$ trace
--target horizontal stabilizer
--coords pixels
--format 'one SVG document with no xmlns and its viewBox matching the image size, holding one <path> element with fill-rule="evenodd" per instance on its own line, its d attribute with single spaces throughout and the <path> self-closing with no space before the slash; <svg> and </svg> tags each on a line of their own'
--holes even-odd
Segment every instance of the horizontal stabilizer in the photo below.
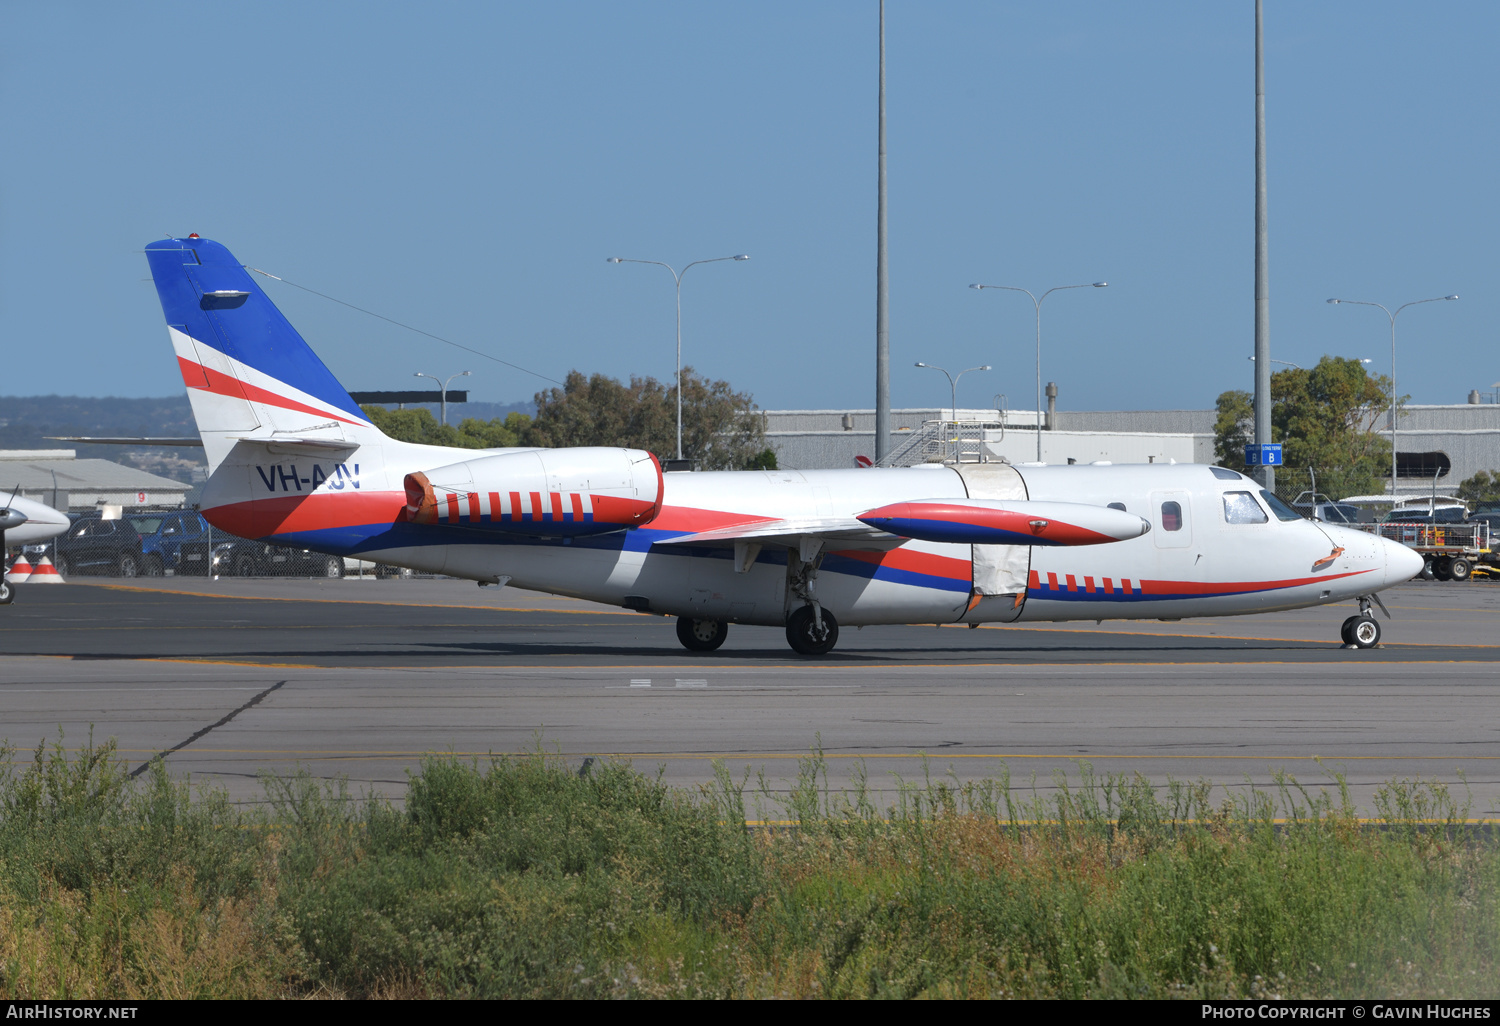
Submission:
<svg viewBox="0 0 1500 1026">
<path fill-rule="evenodd" d="M 1111 543 L 1141 537 L 1151 529 L 1148 521 L 1121 509 L 1078 503 L 1021 500 L 933 499 L 895 503 L 859 514 L 857 520 L 871 527 L 907 538 L 940 543 L 1046 546 L 1076 546 Z"/>
<path fill-rule="evenodd" d="M 327 455 L 343 452 L 351 452 L 360 447 L 358 442 L 333 438 L 314 438 L 294 436 L 266 435 L 268 436 L 232 436 L 231 440 L 267 446 L 274 452 L 283 450 L 291 454 L 302 453 Z"/>
<path fill-rule="evenodd" d="M 45 436 L 50 440 L 56 440 L 80 444 L 103 444 L 126 445 L 167 446 L 202 447 L 203 443 L 199 436 L 147 436 L 137 437 L 115 436 Z"/>
</svg>

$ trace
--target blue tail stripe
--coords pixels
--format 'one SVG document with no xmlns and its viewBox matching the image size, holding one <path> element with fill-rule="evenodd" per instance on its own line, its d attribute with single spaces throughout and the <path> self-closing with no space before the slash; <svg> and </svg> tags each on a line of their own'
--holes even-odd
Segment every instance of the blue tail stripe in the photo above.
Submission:
<svg viewBox="0 0 1500 1026">
<path fill-rule="evenodd" d="M 206 239 L 167 239 L 147 244 L 146 253 L 168 325 L 178 326 L 191 338 L 363 421 L 364 415 L 343 387 L 261 289 L 254 279 L 224 246 Z M 249 293 L 246 298 L 213 299 L 204 293 L 227 290 Z"/>
</svg>

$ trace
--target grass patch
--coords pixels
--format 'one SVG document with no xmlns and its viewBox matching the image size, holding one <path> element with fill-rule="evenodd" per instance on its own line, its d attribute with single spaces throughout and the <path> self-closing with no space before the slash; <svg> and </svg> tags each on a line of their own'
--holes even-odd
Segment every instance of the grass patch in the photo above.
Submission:
<svg viewBox="0 0 1500 1026">
<path fill-rule="evenodd" d="M 0 750 L 0 998 L 409 997 L 1495 997 L 1500 988 L 1500 850 L 1465 824 L 1467 811 L 1438 782 L 1391 781 L 1376 796 L 1382 824 L 1359 824 L 1343 790 L 1309 792 L 1290 777 L 1216 802 L 1207 783 L 1172 782 L 1160 792 L 1138 777 L 1095 775 L 1087 765 L 1045 797 L 1006 778 L 967 783 L 930 777 L 902 783 L 894 808 L 876 809 L 862 778 L 848 791 L 831 791 L 819 752 L 806 757 L 787 796 L 716 767 L 714 783 L 689 793 L 618 763 L 595 764 L 583 775 L 544 753 L 467 762 L 435 755 L 424 760 L 401 807 L 301 775 L 265 779 L 267 808 L 244 812 L 215 790 L 192 791 L 159 766 L 132 782 L 109 742 L 68 752 L 58 739 L 16 770 L 12 750 Z M 775 829 L 746 829 L 746 818 L 789 822 Z"/>
</svg>

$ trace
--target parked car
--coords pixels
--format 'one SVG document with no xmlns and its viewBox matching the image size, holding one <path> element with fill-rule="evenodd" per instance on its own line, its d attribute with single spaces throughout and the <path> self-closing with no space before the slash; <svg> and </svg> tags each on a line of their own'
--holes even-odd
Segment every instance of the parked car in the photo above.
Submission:
<svg viewBox="0 0 1500 1026">
<path fill-rule="evenodd" d="M 104 519 L 99 511 L 80 514 L 68 514 L 73 525 L 55 540 L 53 562 L 63 578 L 73 574 L 99 574 L 133 578 L 139 574 L 143 565 L 141 536 L 132 521 L 121 519 Z"/>
<path fill-rule="evenodd" d="M 145 576 L 161 576 L 170 571 L 176 575 L 207 575 L 212 571 L 209 556 L 210 525 L 194 509 L 175 512 L 127 515 L 126 520 L 133 524 L 141 536 L 142 548 L 141 574 Z"/>
<path fill-rule="evenodd" d="M 1448 506 L 1438 505 L 1434 511 L 1425 506 L 1414 506 L 1395 509 L 1382 518 L 1381 523 L 1421 523 L 1425 524 L 1438 523 L 1464 523 L 1467 516 L 1466 508 L 1462 506 Z"/>
<path fill-rule="evenodd" d="M 241 577 L 264 576 L 304 576 L 342 578 L 345 572 L 344 557 L 297 548 L 276 545 L 226 536 L 226 540 L 215 547 L 214 562 L 219 573 L 229 573 Z"/>
<path fill-rule="evenodd" d="M 1335 502 L 1318 503 L 1312 510 L 1315 519 L 1332 524 L 1355 524 L 1359 523 L 1360 508 L 1352 505 Z"/>
</svg>

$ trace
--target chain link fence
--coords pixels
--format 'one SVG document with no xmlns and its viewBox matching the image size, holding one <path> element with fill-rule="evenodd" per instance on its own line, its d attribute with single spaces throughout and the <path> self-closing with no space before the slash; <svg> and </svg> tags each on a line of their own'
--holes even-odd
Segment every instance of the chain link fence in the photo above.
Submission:
<svg viewBox="0 0 1500 1026">
<path fill-rule="evenodd" d="M 61 536 L 43 544 L 26 546 L 24 551 L 30 563 L 46 556 L 64 577 L 75 575 L 125 577 L 341 578 L 356 576 L 397 579 L 418 576 L 408 569 L 306 549 L 245 539 L 213 526 L 194 508 L 157 506 L 130 506 L 69 513 L 73 523 Z"/>
</svg>

